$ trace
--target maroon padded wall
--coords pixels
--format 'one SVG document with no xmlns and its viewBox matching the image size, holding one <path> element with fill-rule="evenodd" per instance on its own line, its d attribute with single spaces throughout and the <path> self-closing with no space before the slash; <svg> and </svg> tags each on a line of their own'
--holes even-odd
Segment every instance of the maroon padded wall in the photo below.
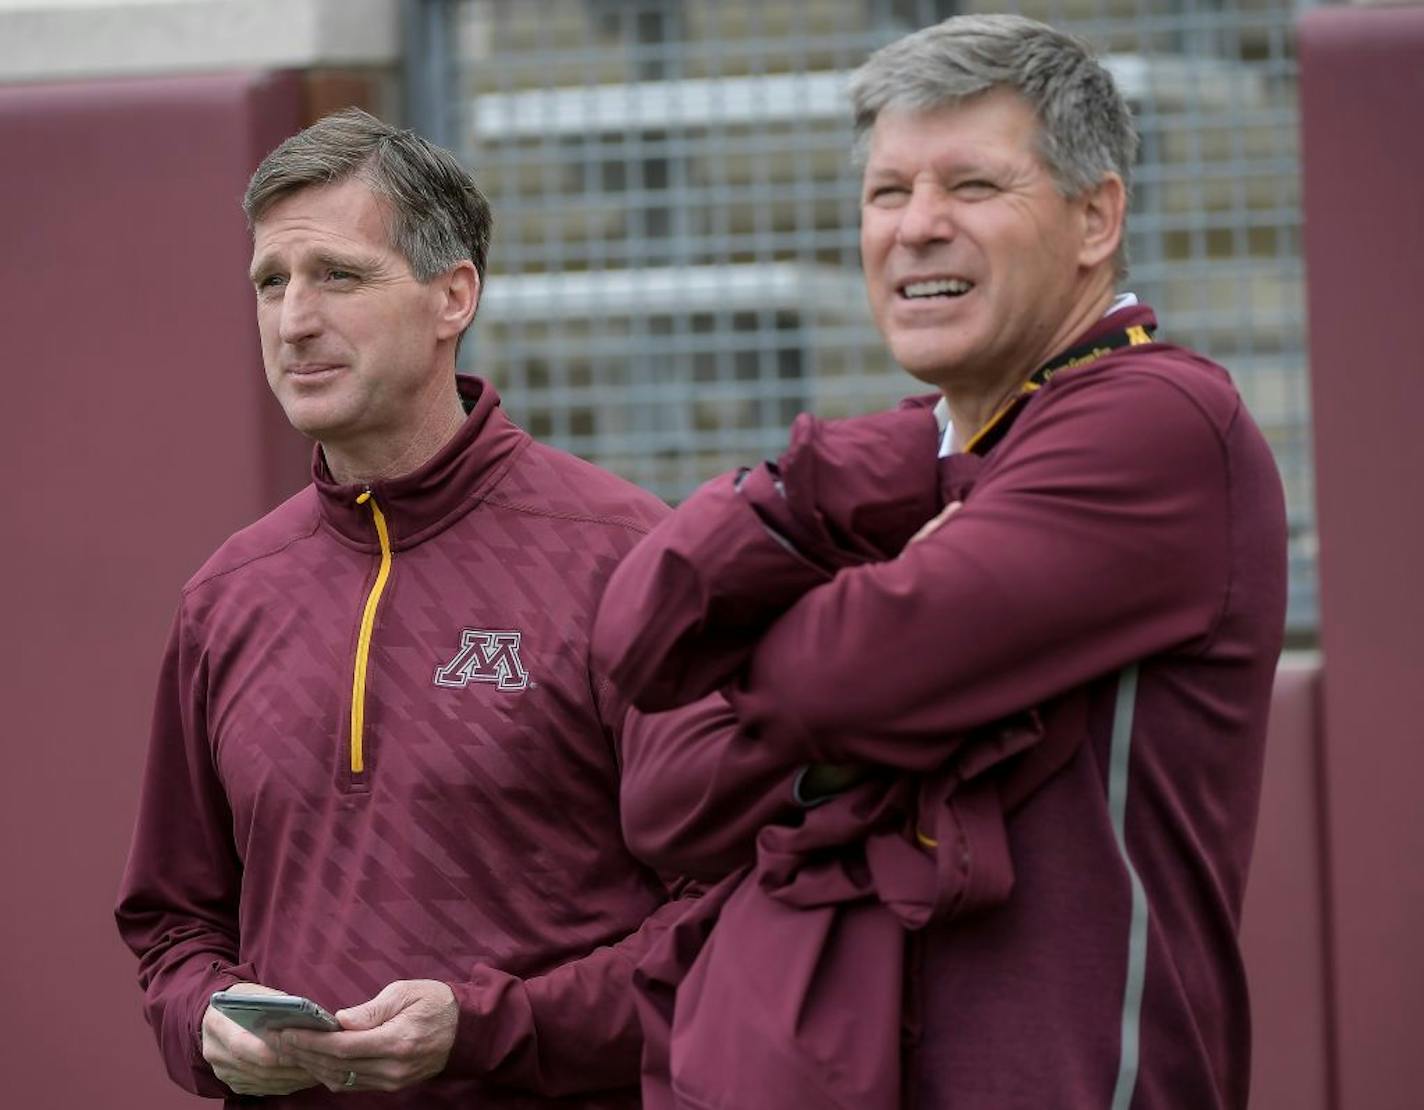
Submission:
<svg viewBox="0 0 1424 1110">
<path fill-rule="evenodd" d="M 1424 495 L 1424 341 L 1419 333 L 1424 284 L 1424 7 L 1319 9 L 1304 16 L 1300 30 L 1305 229 L 1320 558 L 1329 880 L 1340 1098 L 1342 1110 L 1403 1110 L 1424 1104 L 1424 711 Z"/>
<path fill-rule="evenodd" d="M 1260 811 L 1240 935 L 1251 994 L 1253 1028 L 1251 1110 L 1335 1110 L 1332 1088 L 1334 1041 L 1331 1023 L 1326 916 L 1325 832 L 1322 823 L 1322 753 L 1319 700 L 1320 672 L 1317 660 L 1285 658 L 1278 670 L 1273 692 Z"/>
<path fill-rule="evenodd" d="M 0 1011 L 5 1106 L 151 1110 L 200 1104 L 168 1084 L 140 1016 L 131 958 L 116 939 L 109 914 L 132 819 L 156 665 L 178 586 L 220 540 L 301 483 L 308 449 L 284 425 L 264 386 L 244 273 L 250 249 L 236 201 L 258 157 L 301 123 L 297 77 L 242 76 L 0 88 L 0 244 L 0 318 L 6 391 L 0 414 L 4 473 L 5 655 L 0 680 L 6 774 L 0 777 L 0 980 L 10 1004 Z M 1254 1110 L 1411 1107 L 1424 1086 L 1424 960 L 1424 828 L 1415 796 L 1424 777 L 1424 690 L 1416 640 L 1424 622 L 1424 498 L 1409 492 L 1424 467 L 1424 363 L 1413 327 L 1424 290 L 1424 150 L 1410 122 L 1424 118 L 1424 10 L 1316 11 L 1302 26 L 1305 193 L 1325 652 L 1324 735 L 1317 729 L 1315 675 L 1288 669 L 1279 677 L 1257 854 L 1242 927 L 1257 1016 Z M 1339 1100 L 1331 1098 L 1331 995 L 1338 999 Z M 1330 808 L 1329 843 L 1322 846 L 1316 777 L 1323 767 Z M 1331 916 L 1312 914 L 1334 890 Z"/>
<path fill-rule="evenodd" d="M 251 250 L 238 201 L 260 155 L 300 125 L 300 85 L 296 76 L 235 76 L 0 88 L 0 364 L 4 367 L 0 433 L 6 479 L 3 499 L 4 662 L 0 669 L 4 770 L 0 777 L 0 978 L 3 1105 L 28 1110 L 150 1110 L 203 1104 L 169 1084 L 141 1015 L 134 961 L 115 935 L 111 908 L 130 833 L 159 657 L 181 584 L 223 537 L 302 484 L 308 448 L 285 424 L 265 388 L 246 272 Z"/>
</svg>

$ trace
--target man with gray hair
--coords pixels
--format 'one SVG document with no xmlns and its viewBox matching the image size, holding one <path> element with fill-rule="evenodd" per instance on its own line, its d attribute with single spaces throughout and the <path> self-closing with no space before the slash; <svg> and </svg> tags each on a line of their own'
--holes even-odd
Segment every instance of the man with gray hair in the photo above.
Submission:
<svg viewBox="0 0 1424 1110">
<path fill-rule="evenodd" d="M 275 149 L 255 172 L 244 202 L 255 244 L 250 273 L 268 382 L 292 424 L 316 442 L 311 485 L 221 546 L 185 587 L 160 678 L 141 812 L 116 914 L 123 937 L 139 957 L 146 1011 L 173 1079 L 202 1096 L 262 1095 L 272 1106 L 327 1106 L 372 1091 L 360 1104 L 416 1108 L 570 1106 L 635 1106 L 640 1039 L 630 984 L 633 964 L 684 904 L 621 843 L 617 815 L 618 748 L 631 728 L 681 727 L 639 719 L 587 658 L 595 602 L 615 563 L 668 510 L 652 496 L 584 462 L 535 442 L 504 415 L 490 383 L 455 373 L 456 346 L 477 312 L 490 237 L 490 209 L 473 180 L 449 153 L 354 110 L 328 117 Z M 219 989 L 253 996 L 289 992 L 334 1010 L 341 1031 L 250 1031 L 209 1001 Z"/>
<path fill-rule="evenodd" d="M 912 34 L 874 54 L 850 82 L 863 165 L 861 247 L 870 307 L 896 361 L 937 392 L 889 412 L 829 423 L 802 416 L 781 459 L 708 482 L 647 538 L 614 574 L 600 608 L 593 655 L 639 709 L 666 710 L 720 689 L 739 721 L 715 742 L 663 734 L 624 745 L 623 823 L 632 848 L 659 869 L 724 880 L 643 962 L 647 1106 L 713 1108 L 1244 1108 L 1249 1078 L 1249 1011 L 1236 934 L 1257 808 L 1265 723 L 1285 609 L 1285 520 L 1281 485 L 1269 449 L 1223 369 L 1155 336 L 1154 312 L 1118 287 L 1134 132 L 1112 77 L 1080 41 L 1019 16 L 962 16 Z"/>
</svg>

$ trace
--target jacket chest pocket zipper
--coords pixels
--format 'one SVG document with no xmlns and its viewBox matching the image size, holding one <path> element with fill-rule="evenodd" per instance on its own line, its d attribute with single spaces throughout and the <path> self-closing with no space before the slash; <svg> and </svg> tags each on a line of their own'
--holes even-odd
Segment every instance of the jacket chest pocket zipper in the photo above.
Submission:
<svg viewBox="0 0 1424 1110">
<path fill-rule="evenodd" d="M 386 519 L 368 489 L 357 498 L 357 504 L 369 504 L 380 545 L 380 563 L 376 578 L 367 596 L 362 614 L 355 656 L 350 722 L 350 768 L 353 775 L 363 775 L 365 767 L 363 745 L 367 675 L 370 645 L 377 610 L 391 573 L 392 555 Z"/>
</svg>

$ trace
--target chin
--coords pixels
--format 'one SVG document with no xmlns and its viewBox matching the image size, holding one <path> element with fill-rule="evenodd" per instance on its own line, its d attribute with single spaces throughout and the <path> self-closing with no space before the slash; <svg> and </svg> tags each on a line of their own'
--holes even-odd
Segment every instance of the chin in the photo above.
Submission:
<svg viewBox="0 0 1424 1110">
<path fill-rule="evenodd" d="M 972 344 L 967 344 L 963 329 L 927 328 L 890 329 L 884 332 L 887 346 L 892 357 L 901 368 L 921 381 L 937 385 L 946 377 L 952 377 L 963 364 Z"/>
<path fill-rule="evenodd" d="M 297 431 L 308 438 L 320 441 L 341 427 L 344 422 L 326 406 L 300 400 L 293 400 L 283 403 L 284 414 L 290 425 Z"/>
<path fill-rule="evenodd" d="M 955 377 L 959 360 L 947 357 L 942 348 L 926 349 L 926 345 L 917 343 L 907 349 L 891 346 L 891 353 L 898 365 L 906 372 L 923 383 L 938 387 Z"/>
</svg>

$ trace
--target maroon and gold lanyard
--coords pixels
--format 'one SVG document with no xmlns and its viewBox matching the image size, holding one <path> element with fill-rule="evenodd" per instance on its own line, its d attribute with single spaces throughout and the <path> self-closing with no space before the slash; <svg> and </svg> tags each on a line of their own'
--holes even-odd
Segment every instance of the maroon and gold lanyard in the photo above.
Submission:
<svg viewBox="0 0 1424 1110">
<path fill-rule="evenodd" d="M 964 452 L 984 455 L 1004 437 L 1027 399 L 1061 370 L 1084 366 L 1120 348 L 1152 343 L 1153 325 L 1130 325 L 1069 349 L 1038 369 L 1021 387 L 979 430 L 964 446 Z"/>
</svg>

